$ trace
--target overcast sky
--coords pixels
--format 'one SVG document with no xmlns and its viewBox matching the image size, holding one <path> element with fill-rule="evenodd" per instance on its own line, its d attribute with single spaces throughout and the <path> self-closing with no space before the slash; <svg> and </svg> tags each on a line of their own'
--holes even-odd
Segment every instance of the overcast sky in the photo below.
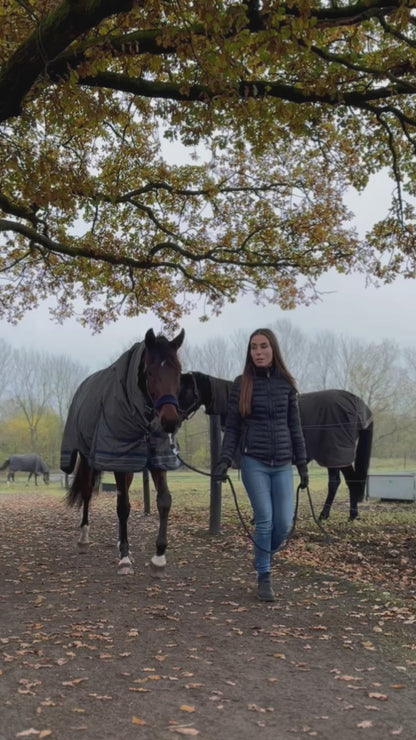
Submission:
<svg viewBox="0 0 416 740">
<path fill-rule="evenodd" d="M 292 311 L 283 311 L 276 307 L 256 307 L 249 296 L 226 308 L 220 317 L 201 324 L 196 315 L 187 317 L 181 322 L 186 332 L 185 341 L 197 346 L 218 336 L 223 337 L 240 329 L 247 331 L 247 336 L 256 328 L 273 324 L 278 320 L 288 319 L 295 327 L 311 334 L 325 330 L 333 331 L 346 336 L 377 342 L 390 338 L 403 346 L 416 346 L 414 323 L 416 312 L 416 293 L 414 281 L 401 280 L 394 284 L 380 288 L 366 287 L 363 276 L 342 276 L 331 273 L 320 280 L 320 289 L 328 291 L 317 304 L 298 308 Z M 49 321 L 47 309 L 30 311 L 17 327 L 0 321 L 0 337 L 15 347 L 26 347 L 57 354 L 65 354 L 94 370 L 106 365 L 131 344 L 143 337 L 148 328 L 152 327 L 157 332 L 161 329 L 160 322 L 150 315 L 134 319 L 122 319 L 117 323 L 109 326 L 99 335 L 93 335 L 90 330 L 82 327 L 74 320 L 67 321 L 61 326 Z"/>
<path fill-rule="evenodd" d="M 185 341 L 197 346 L 218 336 L 222 337 L 241 329 L 247 331 L 247 338 L 253 329 L 272 324 L 281 319 L 288 319 L 295 327 L 311 334 L 327 330 L 354 338 L 377 342 L 390 338 L 403 346 L 416 346 L 414 319 L 416 312 L 416 281 L 401 279 L 390 285 L 378 287 L 366 286 L 364 275 L 340 275 L 332 272 L 322 277 L 317 285 L 323 296 L 318 303 L 285 312 L 275 306 L 257 307 L 249 296 L 227 307 L 221 316 L 202 323 L 198 319 L 198 314 L 186 317 L 182 323 L 186 333 Z M 85 365 L 92 371 L 106 365 L 129 346 L 143 337 L 148 328 L 152 327 L 156 333 L 162 329 L 159 321 L 150 315 L 134 319 L 122 319 L 95 335 L 74 320 L 69 320 L 58 326 L 49 319 L 47 307 L 29 312 L 16 327 L 0 320 L 0 337 L 15 347 L 41 350 L 54 354 L 66 354 Z M 364 195 L 351 194 L 347 203 L 357 215 L 356 223 L 361 233 L 385 213 L 391 187 L 387 179 L 379 175 Z"/>
</svg>

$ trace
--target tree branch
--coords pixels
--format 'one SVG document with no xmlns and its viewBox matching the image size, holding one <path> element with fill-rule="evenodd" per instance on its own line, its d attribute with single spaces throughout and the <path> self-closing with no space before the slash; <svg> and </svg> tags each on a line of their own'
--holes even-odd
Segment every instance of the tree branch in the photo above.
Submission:
<svg viewBox="0 0 416 740">
<path fill-rule="evenodd" d="M 92 48 L 110 49 L 119 54 L 169 54 L 177 52 L 177 44 L 164 44 L 159 41 L 162 27 L 136 31 L 129 34 L 108 35 L 103 38 L 88 39 L 73 50 L 68 48 L 73 42 L 111 16 L 127 12 L 133 8 L 134 0 L 89 0 L 88 4 L 81 0 L 64 0 L 58 7 L 38 23 L 33 33 L 20 45 L 0 72 L 0 121 L 19 115 L 21 111 L 23 101 L 32 88 L 39 76 L 43 74 L 54 81 L 67 74 L 68 69 L 76 70 L 85 59 L 85 53 Z M 368 2 L 364 0 L 344 6 L 310 9 L 310 22 L 318 28 L 355 25 L 365 20 L 387 17 L 402 6 L 401 0 Z M 247 2 L 240 5 L 247 10 L 248 21 L 245 27 L 252 35 L 267 28 L 269 13 L 259 13 L 255 3 Z M 110 72 L 102 72 L 102 84 L 100 75 L 84 78 L 84 83 L 128 91 L 153 97 L 169 97 L 168 87 L 164 87 L 164 94 L 151 95 L 150 91 L 141 93 L 130 89 L 126 79 L 122 87 L 112 87 Z M 194 24 L 187 32 L 189 38 L 193 34 L 209 38 L 203 24 Z M 178 91 L 173 91 L 173 100 L 196 100 L 204 98 L 203 90 L 198 93 L 194 86 L 194 96 L 178 96 Z M 300 9 L 291 4 L 281 8 L 289 18 L 300 17 Z M 306 94 L 297 99 L 292 91 L 290 98 L 298 102 L 305 102 Z M 237 32 L 233 25 L 224 36 L 229 37 Z M 278 28 L 283 28 L 286 24 L 283 15 Z M 183 29 L 178 28 L 178 33 L 184 34 Z"/>
<path fill-rule="evenodd" d="M 38 24 L 35 30 L 12 55 L 0 73 L 0 121 L 20 115 L 22 102 L 41 73 L 48 75 L 48 68 L 52 61 L 76 39 L 106 18 L 132 9 L 134 0 L 90 0 L 87 4 L 81 0 L 64 0 L 58 7 Z"/>
</svg>

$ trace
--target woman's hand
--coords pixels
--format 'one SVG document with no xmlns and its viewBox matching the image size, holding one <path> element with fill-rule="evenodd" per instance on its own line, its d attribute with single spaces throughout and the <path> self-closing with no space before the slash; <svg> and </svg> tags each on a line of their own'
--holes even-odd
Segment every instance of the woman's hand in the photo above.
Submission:
<svg viewBox="0 0 416 740">
<path fill-rule="evenodd" d="M 213 472 L 213 476 L 214 480 L 219 481 L 225 481 L 227 477 L 229 464 L 225 460 L 220 460 L 215 467 Z"/>
<path fill-rule="evenodd" d="M 300 488 L 303 489 L 307 488 L 309 484 L 309 476 L 308 469 L 306 461 L 305 463 L 301 463 L 297 465 L 297 469 L 300 477 Z"/>
</svg>

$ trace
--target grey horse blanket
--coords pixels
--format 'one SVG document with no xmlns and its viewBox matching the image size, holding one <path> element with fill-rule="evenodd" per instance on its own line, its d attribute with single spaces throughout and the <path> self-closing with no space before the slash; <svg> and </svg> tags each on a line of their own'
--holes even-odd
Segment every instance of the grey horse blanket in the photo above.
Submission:
<svg viewBox="0 0 416 740">
<path fill-rule="evenodd" d="M 359 432 L 363 429 L 367 429 L 373 420 L 372 412 L 362 399 L 345 390 L 326 390 L 322 391 L 299 394 L 299 404 L 302 426 L 305 439 L 308 460 L 315 460 L 320 466 L 327 467 L 342 468 L 353 464 Z"/>
<path fill-rule="evenodd" d="M 78 388 L 71 403 L 62 439 L 60 468 L 67 473 L 71 473 L 75 466 L 77 452 L 83 453 L 92 469 L 99 471 L 126 472 L 139 472 L 146 468 L 168 470 L 174 470 L 181 464 L 172 451 L 168 435 L 161 429 L 151 403 L 139 387 L 139 375 L 140 365 L 145 346 L 144 341 L 135 344 L 110 366 L 87 377 Z"/>
<path fill-rule="evenodd" d="M 49 468 L 40 456 L 33 453 L 27 453 L 29 454 L 14 455 L 10 456 L 9 461 L 10 472 L 25 472 L 34 473 L 35 475 L 48 473 L 50 469 Z"/>
<path fill-rule="evenodd" d="M 223 379 L 211 376 L 207 376 L 209 380 L 211 394 L 211 398 L 210 402 L 206 404 L 206 413 L 209 415 L 221 415 L 221 424 L 225 423 L 225 419 L 230 395 L 233 385 L 232 381 L 223 380 Z"/>
</svg>

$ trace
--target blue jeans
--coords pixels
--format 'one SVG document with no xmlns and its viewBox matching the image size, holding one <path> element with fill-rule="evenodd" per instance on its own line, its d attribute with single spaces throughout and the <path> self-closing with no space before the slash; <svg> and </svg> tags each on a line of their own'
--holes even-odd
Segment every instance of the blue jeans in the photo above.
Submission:
<svg viewBox="0 0 416 740">
<path fill-rule="evenodd" d="M 258 573 L 270 572 L 271 557 L 283 543 L 291 529 L 294 513 L 294 493 L 293 472 L 291 463 L 279 466 L 270 466 L 246 455 L 241 455 L 241 462 L 242 481 L 246 489 L 254 512 L 255 524 L 254 541 L 255 566 Z"/>
</svg>

